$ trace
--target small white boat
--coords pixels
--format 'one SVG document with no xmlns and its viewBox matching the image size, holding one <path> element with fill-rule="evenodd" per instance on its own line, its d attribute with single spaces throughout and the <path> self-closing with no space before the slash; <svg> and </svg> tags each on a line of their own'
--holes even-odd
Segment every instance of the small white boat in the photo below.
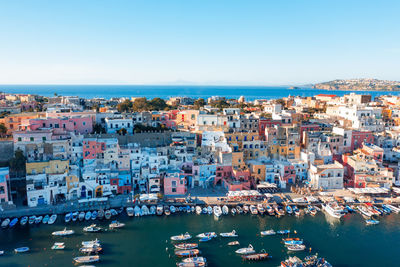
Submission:
<svg viewBox="0 0 400 267">
<path fill-rule="evenodd" d="M 98 255 L 94 255 L 96 256 L 87 256 L 75 257 L 73 260 L 77 263 L 89 263 L 98 262 L 100 258 Z"/>
<path fill-rule="evenodd" d="M 99 232 L 103 229 L 100 227 L 96 226 L 96 224 L 93 224 L 89 226 L 83 228 L 83 231 L 88 232 Z"/>
<path fill-rule="evenodd" d="M 31 225 L 34 224 L 35 220 L 36 220 L 36 216 L 32 215 L 34 216 L 30 216 L 29 219 L 28 223 Z"/>
<path fill-rule="evenodd" d="M 217 236 L 215 232 L 206 232 L 204 233 L 199 234 L 195 237 L 200 238 L 209 238 L 207 237 L 213 238 Z"/>
<path fill-rule="evenodd" d="M 49 215 L 45 215 L 43 218 L 42 222 L 43 224 L 47 224 L 49 220 L 50 216 Z"/>
<path fill-rule="evenodd" d="M 291 245 L 287 246 L 287 249 L 290 251 L 301 251 L 305 250 L 306 246 L 303 244 L 294 244 L 296 245 Z"/>
<path fill-rule="evenodd" d="M 64 230 L 58 231 L 53 232 L 52 235 L 55 236 L 66 236 L 74 234 L 74 230 L 67 230 L 65 227 Z"/>
<path fill-rule="evenodd" d="M 54 214 L 50 216 L 48 223 L 48 224 L 52 225 L 50 224 L 55 224 L 53 223 L 57 220 L 57 216 L 58 215 Z"/>
<path fill-rule="evenodd" d="M 202 213 L 202 208 L 200 206 L 196 206 L 195 210 L 196 208 L 196 214 L 199 215 Z"/>
<path fill-rule="evenodd" d="M 83 221 L 85 218 L 85 212 L 81 211 L 83 212 L 80 212 L 78 217 L 79 221 Z"/>
<path fill-rule="evenodd" d="M 72 214 L 72 220 L 73 222 L 77 221 L 79 213 L 78 211 L 74 212 Z"/>
<path fill-rule="evenodd" d="M 131 207 L 127 207 L 126 210 L 126 212 L 129 217 L 133 217 L 134 215 L 134 209 Z"/>
<path fill-rule="evenodd" d="M 87 241 L 82 241 L 81 243 L 83 247 L 101 246 L 100 242 L 101 241 L 96 238 L 95 240 Z"/>
<path fill-rule="evenodd" d="M 137 205 L 134 207 L 135 218 L 136 217 L 142 216 L 142 212 L 140 207 Z M 110 214 L 111 216 L 111 213 Z"/>
<path fill-rule="evenodd" d="M 121 228 L 125 226 L 125 224 L 123 223 L 118 222 L 120 221 L 113 221 L 109 226 L 110 230 L 111 229 Z"/>
<path fill-rule="evenodd" d="M 221 206 L 214 206 L 213 210 L 214 216 L 218 217 L 217 218 L 221 216 L 222 215 L 222 211 L 220 207 Z"/>
<path fill-rule="evenodd" d="M 275 231 L 271 229 L 271 230 L 262 231 L 260 232 L 261 236 L 265 236 L 276 235 L 276 232 Z"/>
<path fill-rule="evenodd" d="M 87 211 L 85 215 L 85 220 L 90 220 L 92 216 L 92 215 L 91 211 Z"/>
<path fill-rule="evenodd" d="M 112 214 L 110 210 L 106 210 L 104 213 L 104 215 L 105 219 L 109 220 L 111 218 Z M 135 215 L 136 217 L 136 214 Z"/>
<path fill-rule="evenodd" d="M 375 225 L 379 224 L 379 221 L 378 220 L 368 219 L 370 220 L 366 220 L 366 224 L 369 225 Z"/>
<path fill-rule="evenodd" d="M 239 241 L 231 241 L 233 242 L 229 242 L 228 245 L 228 246 L 232 246 L 239 245 Z"/>
<path fill-rule="evenodd" d="M 220 233 L 220 236 L 223 237 L 238 237 L 238 236 L 235 230 L 231 231 L 233 232 L 224 233 Z"/>
<path fill-rule="evenodd" d="M 65 244 L 62 242 L 57 242 L 50 248 L 53 250 L 63 250 L 65 248 Z"/>
<path fill-rule="evenodd" d="M 256 215 L 258 214 L 258 210 L 257 210 L 256 206 L 252 205 L 251 204 L 250 209 L 251 214 Z"/>
<path fill-rule="evenodd" d="M 156 206 L 152 205 L 150 208 L 149 214 L 151 215 L 155 215 L 156 213 Z"/>
<path fill-rule="evenodd" d="M 176 208 L 172 205 L 171 204 L 170 209 L 171 213 L 175 213 L 176 212 Z"/>
<path fill-rule="evenodd" d="M 207 208 L 207 212 L 210 216 L 213 212 L 213 208 L 210 206 L 208 206 Z"/>
<path fill-rule="evenodd" d="M 183 241 L 191 239 L 192 237 L 189 233 L 185 233 L 185 234 L 178 235 L 176 236 L 172 236 L 170 239 L 174 241 Z"/>
<path fill-rule="evenodd" d="M 64 219 L 66 223 L 70 222 L 72 218 L 72 213 L 70 212 L 66 214 Z"/>
<path fill-rule="evenodd" d="M 229 213 L 229 209 L 225 204 L 222 208 L 222 214 L 224 215 L 228 215 Z"/>
<path fill-rule="evenodd" d="M 79 249 L 80 252 L 89 254 L 94 253 L 98 253 L 102 251 L 102 247 L 100 246 L 93 246 L 89 247 L 83 247 Z"/>
<path fill-rule="evenodd" d="M 21 248 L 16 248 L 14 249 L 15 253 L 24 253 L 29 251 L 31 249 L 28 247 L 19 247 Z"/>
<path fill-rule="evenodd" d="M 160 216 L 163 214 L 163 206 L 161 205 L 157 205 L 156 212 L 157 215 Z"/>
<path fill-rule="evenodd" d="M 10 219 L 8 218 L 7 218 L 1 223 L 1 227 L 4 228 L 8 227 L 9 223 L 10 223 Z"/>
<path fill-rule="evenodd" d="M 192 258 L 187 258 L 182 260 L 182 262 L 189 263 L 206 263 L 206 258 L 202 257 L 190 257 Z"/>
<path fill-rule="evenodd" d="M 245 254 L 243 255 L 255 253 L 255 251 L 252 245 L 250 243 L 249 246 L 245 248 L 241 248 L 235 251 L 238 254 Z"/>
<path fill-rule="evenodd" d="M 42 222 L 43 216 L 38 216 L 37 218 L 36 216 L 35 223 L 36 224 L 40 224 Z"/>
</svg>

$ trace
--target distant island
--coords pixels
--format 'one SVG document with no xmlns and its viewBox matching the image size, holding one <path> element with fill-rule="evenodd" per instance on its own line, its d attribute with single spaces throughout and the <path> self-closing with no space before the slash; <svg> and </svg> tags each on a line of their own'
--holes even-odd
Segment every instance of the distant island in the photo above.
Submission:
<svg viewBox="0 0 400 267">
<path fill-rule="evenodd" d="M 330 90 L 344 90 L 365 91 L 400 91 L 400 81 L 393 81 L 373 79 L 353 79 L 343 80 L 339 79 L 332 81 L 314 84 L 313 88 L 317 89 Z"/>
</svg>

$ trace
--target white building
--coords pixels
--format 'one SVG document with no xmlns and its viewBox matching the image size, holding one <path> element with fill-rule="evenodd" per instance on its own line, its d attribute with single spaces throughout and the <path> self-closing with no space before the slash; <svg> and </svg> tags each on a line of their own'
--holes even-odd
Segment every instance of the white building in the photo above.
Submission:
<svg viewBox="0 0 400 267">
<path fill-rule="evenodd" d="M 309 173 L 309 177 L 310 185 L 313 189 L 343 189 L 343 182 L 344 172 L 343 165 L 336 161 L 332 164 L 314 165 L 310 165 Z"/>
</svg>

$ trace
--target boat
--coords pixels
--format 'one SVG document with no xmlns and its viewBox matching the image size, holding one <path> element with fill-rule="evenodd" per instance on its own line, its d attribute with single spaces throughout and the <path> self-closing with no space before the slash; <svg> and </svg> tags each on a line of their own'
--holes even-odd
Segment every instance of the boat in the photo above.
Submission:
<svg viewBox="0 0 400 267">
<path fill-rule="evenodd" d="M 262 204 L 261 203 L 257 205 L 257 209 L 260 215 L 263 215 L 265 212 L 265 210 Z"/>
<path fill-rule="evenodd" d="M 361 214 L 367 217 L 370 217 L 374 215 L 372 212 L 371 212 L 364 206 L 359 205 L 358 207 L 357 207 Z"/>
<path fill-rule="evenodd" d="M 204 262 L 204 263 L 206 262 L 206 258 L 202 257 L 190 257 L 192 258 L 187 258 L 182 260 L 182 262 L 189 263 L 197 263 Z"/>
<path fill-rule="evenodd" d="M 80 212 L 78 217 L 79 221 L 81 221 L 85 220 L 85 212 L 81 211 L 83 212 Z"/>
<path fill-rule="evenodd" d="M 235 251 L 235 253 L 240 254 L 251 254 L 255 253 L 255 251 L 252 245 L 250 243 L 249 246 L 244 248 L 241 248 Z"/>
<path fill-rule="evenodd" d="M 93 220 L 97 219 L 98 212 L 96 210 L 92 212 L 91 219 Z"/>
<path fill-rule="evenodd" d="M 297 206 L 295 205 L 291 207 L 293 208 L 292 209 L 295 215 L 296 217 L 297 215 L 297 217 L 301 215 L 301 213 Z"/>
<path fill-rule="evenodd" d="M 72 213 L 70 212 L 66 214 L 64 219 L 66 223 L 70 222 L 72 218 Z"/>
<path fill-rule="evenodd" d="M 90 220 L 92 216 L 92 215 L 91 211 L 87 211 L 85 215 L 85 220 Z"/>
<path fill-rule="evenodd" d="M 220 206 L 214 206 L 213 211 L 214 214 L 217 218 L 221 216 L 222 215 L 222 211 Z"/>
<path fill-rule="evenodd" d="M 301 251 L 305 250 L 306 246 L 303 244 L 294 244 L 296 245 L 291 245 L 287 246 L 287 249 L 290 251 Z"/>
<path fill-rule="evenodd" d="M 83 231 L 88 232 L 99 232 L 103 229 L 100 227 L 96 226 L 96 224 L 93 224 L 89 226 L 83 228 Z"/>
<path fill-rule="evenodd" d="M 345 207 L 348 213 L 354 213 L 355 211 L 353 208 L 348 205 L 345 206 L 347 207 Z"/>
<path fill-rule="evenodd" d="M 379 224 L 379 221 L 378 220 L 368 219 L 370 220 L 366 220 L 366 224 L 369 225 L 374 225 Z"/>
<path fill-rule="evenodd" d="M 26 225 L 27 221 L 28 223 L 28 218 L 29 217 L 26 216 L 22 217 L 20 221 L 20 225 L 22 226 Z"/>
<path fill-rule="evenodd" d="M 198 262 L 194 263 L 190 262 L 181 262 L 176 264 L 178 265 L 176 266 L 181 267 L 201 267 L 206 266 L 206 263 L 204 262 Z"/>
<path fill-rule="evenodd" d="M 382 205 L 382 210 L 387 214 L 389 214 L 393 211 L 385 205 Z"/>
<path fill-rule="evenodd" d="M 168 216 L 171 214 L 169 207 L 170 206 L 164 206 L 164 213 L 167 217 Z"/>
<path fill-rule="evenodd" d="M 89 263 L 98 262 L 100 258 L 98 255 L 93 255 L 95 256 L 86 256 L 76 257 L 72 259 L 77 263 Z"/>
<path fill-rule="evenodd" d="M 372 209 L 379 213 L 379 215 L 383 215 L 384 214 L 383 210 L 374 205 L 373 207 L 372 205 Z"/>
<path fill-rule="evenodd" d="M 258 214 L 258 210 L 257 210 L 256 206 L 252 205 L 250 205 L 250 210 L 251 214 L 256 215 Z"/>
<path fill-rule="evenodd" d="M 229 209 L 225 204 L 222 208 L 222 214 L 224 215 L 228 215 L 229 213 Z"/>
<path fill-rule="evenodd" d="M 274 207 L 273 207 L 275 212 L 278 217 L 286 215 L 285 214 L 285 212 L 282 207 L 278 205 L 274 205 Z"/>
<path fill-rule="evenodd" d="M 56 214 L 52 214 L 54 215 L 51 215 L 49 219 L 48 224 L 54 224 L 54 223 L 57 219 L 57 215 Z"/>
<path fill-rule="evenodd" d="M 150 208 L 150 213 L 149 211 L 150 215 L 155 215 L 156 213 L 156 206 L 152 205 Z"/>
<path fill-rule="evenodd" d="M 10 228 L 14 227 L 18 222 L 18 218 L 14 218 L 10 221 L 9 226 Z"/>
<path fill-rule="evenodd" d="M 310 215 L 315 216 L 317 213 L 317 211 L 314 206 L 310 205 L 308 205 L 307 208 L 310 214 Z"/>
<path fill-rule="evenodd" d="M 163 206 L 161 205 L 157 205 L 156 213 L 159 217 L 160 216 L 163 214 Z"/>
<path fill-rule="evenodd" d="M 100 210 L 99 209 L 97 213 L 97 217 L 100 221 L 101 220 L 104 218 L 104 211 L 105 210 L 101 209 Z"/>
<path fill-rule="evenodd" d="M 270 216 L 274 216 L 275 214 L 275 212 L 273 208 L 269 205 L 267 205 L 266 208 L 267 212 Z"/>
<path fill-rule="evenodd" d="M 190 249 L 194 249 L 198 247 L 198 244 L 196 243 L 177 243 L 179 244 L 174 244 L 174 247 L 177 249 L 185 250 Z"/>
<path fill-rule="evenodd" d="M 344 209 L 335 202 L 330 202 L 326 204 L 323 204 L 322 206 L 323 210 L 329 215 L 334 218 L 338 218 L 339 219 L 345 214 Z"/>
<path fill-rule="evenodd" d="M 170 210 L 172 214 L 176 212 L 176 208 L 172 205 L 170 206 Z"/>
<path fill-rule="evenodd" d="M 233 242 L 229 242 L 228 245 L 228 246 L 232 246 L 239 245 L 239 241 L 231 241 Z"/>
<path fill-rule="evenodd" d="M 65 248 L 65 244 L 62 242 L 56 242 L 56 244 L 55 242 L 51 248 L 53 250 L 63 250 Z"/>
<path fill-rule="evenodd" d="M 0 252 L 0 256 L 3 255 L 4 255 L 4 251 L 1 250 Z"/>
<path fill-rule="evenodd" d="M 110 212 L 112 216 L 117 216 L 118 214 L 118 212 L 114 209 L 110 209 Z M 148 208 L 144 205 L 146 208 L 148 213 Z"/>
<path fill-rule="evenodd" d="M 196 256 L 200 254 L 200 250 L 196 249 L 191 249 L 187 250 L 179 250 L 175 251 L 175 255 L 181 257 L 191 257 Z"/>
<path fill-rule="evenodd" d="M 208 206 L 207 208 L 207 212 L 210 216 L 213 212 L 213 208 L 210 206 Z M 221 209 L 221 211 L 222 211 L 222 210 Z"/>
<path fill-rule="evenodd" d="M 102 251 L 102 247 L 100 246 L 96 246 L 96 245 L 94 246 L 86 246 L 79 249 L 80 252 L 89 254 L 94 253 L 98 253 Z"/>
<path fill-rule="evenodd" d="M 131 207 L 127 207 L 126 210 L 126 212 L 129 217 L 133 217 L 134 215 L 134 209 Z"/>
<path fill-rule="evenodd" d="M 303 244 L 303 240 L 301 240 L 298 238 L 286 238 L 288 239 L 284 239 L 283 241 L 285 245 L 285 246 L 296 245 L 301 245 Z"/>
<path fill-rule="evenodd" d="M 236 211 L 237 209 L 238 214 L 242 214 L 243 212 L 243 211 L 242 207 L 238 206 L 236 206 Z"/>
<path fill-rule="evenodd" d="M 283 235 L 286 234 L 290 234 L 291 231 L 289 230 L 281 230 L 277 231 L 277 234 Z"/>
<path fill-rule="evenodd" d="M 20 248 L 16 248 L 14 249 L 15 253 L 24 253 L 29 251 L 31 249 L 28 247 L 18 247 Z"/>
<path fill-rule="evenodd" d="M 206 233 L 201 233 L 196 236 L 198 238 L 202 238 L 209 237 L 213 238 L 217 236 L 215 232 L 204 232 Z"/>
<path fill-rule="evenodd" d="M 66 236 L 74 234 L 74 230 L 67 230 L 65 227 L 64 230 L 58 231 L 53 232 L 52 235 L 55 236 Z"/>
<path fill-rule="evenodd" d="M 213 237 L 211 236 L 205 236 L 207 237 L 203 237 L 199 239 L 199 242 L 207 242 L 211 240 L 212 240 Z"/>
<path fill-rule="evenodd" d="M 202 214 L 207 214 L 208 212 L 208 208 L 207 207 L 203 207 L 202 210 Z"/>
<path fill-rule="evenodd" d="M 99 240 L 96 238 L 95 240 L 87 241 L 82 241 L 81 243 L 83 247 L 90 247 L 97 246 L 101 246 L 100 244 L 100 240 Z"/>
<path fill-rule="evenodd" d="M 43 218 L 42 223 L 47 224 L 49 220 L 50 216 L 49 215 L 45 215 Z"/>
<path fill-rule="evenodd" d="M 105 219 L 109 220 L 111 218 L 111 214 L 110 210 L 106 210 L 104 214 Z M 136 212 L 135 215 L 136 217 Z"/>
<path fill-rule="evenodd" d="M 391 211 L 395 213 L 399 213 L 400 212 L 400 208 L 394 206 L 390 204 L 385 204 L 385 206 L 391 210 Z"/>
<path fill-rule="evenodd" d="M 262 231 L 260 232 L 261 236 L 265 236 L 276 235 L 276 232 L 274 230 L 270 229 L 271 230 Z"/>
<path fill-rule="evenodd" d="M 79 213 L 78 211 L 74 212 L 72 214 L 72 220 L 73 222 L 77 221 Z"/>
<path fill-rule="evenodd" d="M 248 205 L 244 205 L 243 207 L 243 211 L 244 213 L 248 213 L 249 211 L 249 206 Z"/>
<path fill-rule="evenodd" d="M 36 216 L 32 215 L 34 216 L 30 216 L 28 222 L 31 226 L 35 221 L 36 219 Z"/>
<path fill-rule="evenodd" d="M 121 228 L 125 226 L 125 224 L 118 221 L 112 221 L 112 222 L 109 226 L 110 230 L 111 229 Z"/>
<path fill-rule="evenodd" d="M 1 227 L 4 228 L 8 227 L 9 223 L 10 223 L 10 219 L 8 218 L 7 218 L 1 223 Z"/>
<path fill-rule="evenodd" d="M 223 237 L 238 237 L 238 236 L 235 230 L 232 230 L 232 232 L 222 233 L 220 233 L 220 236 Z"/>
<path fill-rule="evenodd" d="M 145 216 L 149 215 L 149 210 L 147 206 L 146 205 L 142 205 L 141 210 L 143 216 Z M 112 211 L 110 210 L 113 216 L 114 216 Z"/>
<path fill-rule="evenodd" d="M 172 236 L 170 239 L 174 241 L 183 241 L 191 239 L 192 237 L 189 233 L 185 233 L 185 234 L 178 235 L 176 236 Z"/>
<path fill-rule="evenodd" d="M 200 206 L 196 206 L 196 214 L 199 215 L 202 213 L 202 208 Z"/>
<path fill-rule="evenodd" d="M 291 206 L 289 205 L 288 205 L 284 208 L 286 209 L 286 213 L 289 215 L 291 215 L 293 212 L 293 210 Z"/>
<path fill-rule="evenodd" d="M 271 256 L 263 250 L 262 252 L 258 253 L 256 253 L 248 255 L 243 255 L 241 256 L 243 260 L 254 261 L 261 261 L 266 260 L 270 258 L 271 258 Z"/>
<path fill-rule="evenodd" d="M 38 216 L 37 218 L 36 216 L 35 223 L 36 224 L 40 224 L 42 222 L 43 216 Z"/>
</svg>

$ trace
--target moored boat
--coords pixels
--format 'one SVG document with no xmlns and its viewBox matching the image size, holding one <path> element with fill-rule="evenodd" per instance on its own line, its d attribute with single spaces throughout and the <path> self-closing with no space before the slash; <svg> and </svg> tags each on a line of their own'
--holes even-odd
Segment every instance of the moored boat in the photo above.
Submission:
<svg viewBox="0 0 400 267">
<path fill-rule="evenodd" d="M 82 246 L 87 247 L 97 246 L 101 246 L 100 244 L 100 240 L 99 240 L 96 238 L 95 240 L 87 241 L 83 241 L 81 242 Z"/>
<path fill-rule="evenodd" d="M 103 229 L 100 227 L 96 226 L 96 224 L 92 224 L 92 225 L 84 227 L 83 230 L 83 231 L 88 232 L 99 232 Z"/>
<path fill-rule="evenodd" d="M 181 257 L 191 257 L 196 256 L 200 254 L 200 250 L 196 249 L 191 249 L 187 250 L 179 250 L 175 251 L 175 255 Z"/>
<path fill-rule="evenodd" d="M 265 213 L 265 209 L 263 205 L 263 203 L 262 205 L 261 203 L 257 205 L 257 209 L 260 215 L 263 215 Z"/>
<path fill-rule="evenodd" d="M 235 230 L 230 231 L 232 232 L 220 233 L 221 238 L 222 237 L 238 237 L 238 236 Z"/>
<path fill-rule="evenodd" d="M 20 248 L 16 248 L 14 249 L 15 253 L 24 253 L 29 251 L 31 249 L 28 247 L 18 247 Z"/>
<path fill-rule="evenodd" d="M 207 212 L 210 216 L 213 212 L 213 208 L 210 206 L 208 206 L 207 208 Z"/>
<path fill-rule="evenodd" d="M 10 221 L 9 226 L 11 228 L 13 228 L 18 222 L 18 218 L 14 218 Z"/>
<path fill-rule="evenodd" d="M 255 253 L 255 251 L 252 245 L 250 243 L 249 246 L 244 248 L 237 249 L 235 252 L 235 253 L 240 254 L 251 254 Z"/>
<path fill-rule="evenodd" d="M 1 227 L 4 228 L 8 227 L 9 223 L 10 223 L 10 219 L 8 218 L 7 218 L 1 223 Z"/>
<path fill-rule="evenodd" d="M 36 216 L 35 223 L 36 224 L 40 224 L 42 222 L 43 216 L 38 216 L 37 218 Z"/>
<path fill-rule="evenodd" d="M 87 211 L 85 215 L 85 220 L 90 220 L 92 216 L 92 215 L 91 211 Z"/>
<path fill-rule="evenodd" d="M 250 205 L 250 210 L 251 214 L 256 215 L 258 214 L 258 210 L 257 210 L 256 206 L 252 205 Z"/>
<path fill-rule="evenodd" d="M 86 256 L 76 257 L 72 259 L 77 263 L 89 263 L 98 262 L 100 258 L 98 255 L 93 255 L 95 256 Z"/>
<path fill-rule="evenodd" d="M 125 224 L 118 221 L 113 221 L 109 226 L 110 230 L 111 229 L 121 228 L 125 226 Z"/>
<path fill-rule="evenodd" d="M 247 255 L 243 255 L 241 256 L 243 260 L 254 261 L 261 261 L 266 260 L 270 258 L 271 258 L 271 256 L 263 250 L 259 253 L 255 253 Z"/>
<path fill-rule="evenodd" d="M 57 220 L 57 216 L 58 215 L 54 214 L 50 216 L 48 223 L 48 224 L 52 225 L 50 224 L 55 224 L 53 223 Z"/>
<path fill-rule="evenodd" d="M 70 222 L 72 218 L 72 213 L 70 212 L 66 214 L 65 215 L 64 219 L 65 223 L 66 223 Z"/>
<path fill-rule="evenodd" d="M 326 204 L 324 204 L 322 206 L 323 210 L 329 215 L 334 218 L 340 219 L 345 213 L 343 207 L 339 206 L 336 202 L 330 202 Z"/>
<path fill-rule="evenodd" d="M 152 205 L 151 207 L 150 205 L 150 209 L 149 214 L 151 215 L 155 215 L 156 213 L 156 206 Z"/>
<path fill-rule="evenodd" d="M 100 246 L 96 246 L 96 245 L 94 246 L 85 246 L 79 249 L 80 252 L 89 254 L 94 253 L 100 253 L 102 251 L 102 247 Z"/>
<path fill-rule="evenodd" d="M 106 210 L 104 214 L 105 219 L 109 220 L 111 218 L 111 214 L 112 215 L 110 210 Z M 135 215 L 136 217 L 136 212 Z"/>
<path fill-rule="evenodd" d="M 31 225 L 34 224 L 35 220 L 36 220 L 36 216 L 32 215 L 34 216 L 30 216 L 29 219 L 28 223 Z"/>
<path fill-rule="evenodd" d="M 85 218 L 85 212 L 81 211 L 83 212 L 80 212 L 78 217 L 79 221 L 83 221 Z"/>
<path fill-rule="evenodd" d="M 169 206 L 164 206 L 164 213 L 167 217 L 168 216 L 171 214 Z"/>
<path fill-rule="evenodd" d="M 97 219 L 102 220 L 104 217 L 104 211 L 105 210 L 102 209 L 98 210 L 97 215 Z"/>
<path fill-rule="evenodd" d="M 176 212 L 176 208 L 172 205 L 170 206 L 170 210 L 172 214 Z"/>
<path fill-rule="evenodd" d="M 390 204 L 385 204 L 385 206 L 389 208 L 392 212 L 399 213 L 400 212 L 400 208 L 392 205 Z"/>
<path fill-rule="evenodd" d="M 276 232 L 272 229 L 264 231 L 262 231 L 260 232 L 261 236 L 265 236 L 276 235 Z"/>
<path fill-rule="evenodd" d="M 242 214 L 243 212 L 243 211 L 242 207 L 238 206 L 236 206 L 236 209 L 238 214 Z"/>
<path fill-rule="evenodd" d="M 134 215 L 134 209 L 131 207 L 127 207 L 126 210 L 126 212 L 129 217 L 133 217 Z"/>
<path fill-rule="evenodd" d="M 177 249 L 185 250 L 190 249 L 194 249 L 198 247 L 198 244 L 196 243 L 177 243 L 179 244 L 174 244 L 174 247 Z"/>
<path fill-rule="evenodd" d="M 25 217 L 22 217 L 20 221 L 20 225 L 22 226 L 26 225 L 28 221 L 28 217 L 27 216 L 23 216 Z"/>
<path fill-rule="evenodd" d="M 157 205 L 156 213 L 159 217 L 160 216 L 163 214 L 163 206 L 161 205 Z"/>
<path fill-rule="evenodd" d="M 66 236 L 74 234 L 74 230 L 67 230 L 65 227 L 64 230 L 58 231 L 53 232 L 52 235 L 55 236 Z"/>
<path fill-rule="evenodd" d="M 97 219 L 98 212 L 96 210 L 92 212 L 91 219 L 93 220 Z"/>
<path fill-rule="evenodd" d="M 366 220 L 366 224 L 369 225 L 374 225 L 379 224 L 379 221 L 378 220 L 368 219 L 370 220 Z"/>
<path fill-rule="evenodd" d="M 201 233 L 196 236 L 198 238 L 204 238 L 209 237 L 213 238 L 217 236 L 215 232 L 204 232 L 206 233 Z"/>
<path fill-rule="evenodd" d="M 228 245 L 228 246 L 232 246 L 239 245 L 239 241 L 231 241 L 233 242 L 229 242 Z"/>
<path fill-rule="evenodd" d="M 214 214 L 217 218 L 221 216 L 222 215 L 222 211 L 220 206 L 214 206 L 213 211 Z"/>
<path fill-rule="evenodd" d="M 77 221 L 79 213 L 80 212 L 76 211 L 72 213 L 72 220 L 73 222 Z"/>
<path fill-rule="evenodd" d="M 222 208 L 222 214 L 224 215 L 228 215 L 229 213 L 229 209 L 225 204 Z"/>
<path fill-rule="evenodd" d="M 196 208 L 196 214 L 199 215 L 202 213 L 202 208 L 200 206 L 196 206 L 195 210 Z"/>
<path fill-rule="evenodd" d="M 183 241 L 191 239 L 193 237 L 188 233 L 183 234 L 174 236 L 173 235 L 170 239 L 174 241 Z"/>
<path fill-rule="evenodd" d="M 290 232 L 290 230 L 281 230 L 277 231 L 277 234 L 284 235 L 285 234 L 289 234 Z"/>
<path fill-rule="evenodd" d="M 49 215 L 45 215 L 43 218 L 42 222 L 43 224 L 47 224 L 49 220 L 50 216 Z"/>
<path fill-rule="evenodd" d="M 305 250 L 306 246 L 303 244 L 294 244 L 296 245 L 291 245 L 287 246 L 287 249 L 290 251 L 301 251 Z"/>
<path fill-rule="evenodd" d="M 53 250 L 63 250 L 65 248 L 65 244 L 62 242 L 56 242 L 56 244 L 55 242 L 51 248 Z"/>
</svg>

